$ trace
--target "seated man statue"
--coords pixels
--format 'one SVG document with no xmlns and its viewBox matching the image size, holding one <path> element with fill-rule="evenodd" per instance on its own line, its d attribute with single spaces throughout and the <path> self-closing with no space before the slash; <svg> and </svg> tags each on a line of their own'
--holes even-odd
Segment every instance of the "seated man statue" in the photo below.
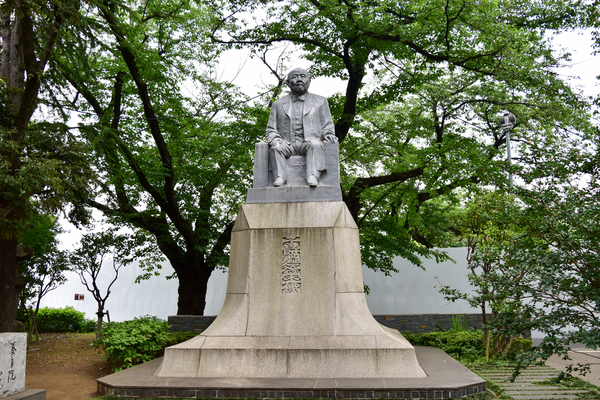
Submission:
<svg viewBox="0 0 600 400">
<path fill-rule="evenodd" d="M 276 101 L 272 106 L 266 131 L 267 141 L 269 145 L 269 159 L 274 178 L 273 187 L 280 187 L 286 185 L 286 159 L 293 155 L 303 155 L 306 159 L 306 178 L 309 186 L 314 188 L 318 185 L 321 172 L 327 169 L 323 145 L 324 141 L 337 142 L 337 138 L 334 133 L 334 127 L 326 98 L 308 92 L 310 81 L 309 73 L 303 69 L 297 68 L 288 73 L 287 82 L 291 93 Z"/>
</svg>

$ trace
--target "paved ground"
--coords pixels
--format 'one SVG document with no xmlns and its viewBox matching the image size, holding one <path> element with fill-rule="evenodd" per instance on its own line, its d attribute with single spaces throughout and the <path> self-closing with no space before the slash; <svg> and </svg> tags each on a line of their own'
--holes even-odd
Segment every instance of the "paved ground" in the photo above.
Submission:
<svg viewBox="0 0 600 400">
<path fill-rule="evenodd" d="M 577 365 L 578 363 L 583 364 L 590 364 L 590 372 L 584 376 L 578 376 L 581 378 L 597 386 L 600 386 L 600 351 L 581 348 L 573 348 L 569 353 L 570 360 L 562 360 L 562 358 L 556 355 L 551 357 L 545 364 L 549 366 L 565 372 L 567 365 L 572 364 Z"/>
<path fill-rule="evenodd" d="M 595 385 L 600 387 L 600 348 L 594 349 L 589 349 L 578 343 L 573 343 L 569 355 L 570 360 L 564 360 L 560 357 L 555 355 L 546 361 L 546 365 L 557 369 L 561 371 L 566 371 L 566 367 L 570 364 L 576 365 L 579 364 L 590 364 L 590 372 L 584 376 L 575 375 Z M 532 339 L 534 346 L 540 343 L 541 339 L 539 338 L 534 338 Z"/>
</svg>

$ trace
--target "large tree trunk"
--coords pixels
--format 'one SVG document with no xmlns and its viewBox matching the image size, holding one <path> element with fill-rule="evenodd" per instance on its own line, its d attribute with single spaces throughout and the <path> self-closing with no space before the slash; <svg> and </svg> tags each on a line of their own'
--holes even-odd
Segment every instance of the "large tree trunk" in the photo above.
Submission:
<svg viewBox="0 0 600 400">
<path fill-rule="evenodd" d="M 198 259 L 201 257 L 196 257 L 188 252 L 185 257 L 185 261 L 178 265 L 172 265 L 177 272 L 179 282 L 178 293 L 178 315 L 204 315 L 204 311 L 206 302 L 207 283 L 213 270 Z"/>
<path fill-rule="evenodd" d="M 17 240 L 15 236 L 14 238 L 6 238 L 0 239 L 0 333 L 5 332 L 11 332 L 14 328 L 14 323 L 16 319 L 17 311 L 17 292 L 16 288 L 17 268 Z"/>
</svg>

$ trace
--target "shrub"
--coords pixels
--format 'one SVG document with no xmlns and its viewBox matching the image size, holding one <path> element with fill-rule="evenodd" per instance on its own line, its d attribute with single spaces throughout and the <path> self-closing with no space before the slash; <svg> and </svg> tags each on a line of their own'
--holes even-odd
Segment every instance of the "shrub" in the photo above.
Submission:
<svg viewBox="0 0 600 400">
<path fill-rule="evenodd" d="M 200 332 L 190 331 L 185 331 L 183 332 L 169 332 L 166 339 L 165 343 L 165 347 L 172 346 L 186 341 L 195 337 L 200 334 Z"/>
<path fill-rule="evenodd" d="M 445 332 L 435 332 L 419 334 L 403 334 L 411 344 L 419 346 L 429 346 L 438 347 L 453 357 L 463 361 L 472 362 L 483 355 L 484 351 L 481 331 L 461 331 L 457 332 L 451 331 Z"/>
<path fill-rule="evenodd" d="M 108 362 L 113 372 L 128 368 L 134 365 L 140 364 L 153 359 L 164 348 L 167 337 L 168 323 L 155 317 L 147 316 L 139 318 L 134 318 L 134 320 L 121 322 L 112 322 L 104 324 L 100 338 L 93 342 L 95 347 L 104 351 L 103 356 Z"/>
<path fill-rule="evenodd" d="M 74 309 L 73 307 L 68 306 L 64 308 L 40 308 L 36 318 L 36 323 L 38 332 L 78 332 L 85 331 L 86 324 L 85 313 Z"/>
<path fill-rule="evenodd" d="M 514 338 L 510 348 L 506 357 L 510 359 L 515 359 L 517 354 L 528 351 L 533 347 L 533 343 L 531 339 L 526 339 L 519 337 Z"/>
<path fill-rule="evenodd" d="M 82 332 L 89 332 L 87 333 L 95 332 L 97 327 L 97 320 L 90 319 L 86 319 L 82 327 Z"/>
<path fill-rule="evenodd" d="M 464 362 L 473 362 L 485 360 L 485 348 L 483 342 L 483 331 L 455 331 L 425 333 L 419 334 L 403 333 L 406 339 L 412 344 L 416 346 L 431 346 L 438 347 L 454 358 L 458 359 Z M 514 338 L 506 359 L 514 359 L 517 354 L 528 349 L 532 346 L 531 340 L 520 338 Z"/>
</svg>

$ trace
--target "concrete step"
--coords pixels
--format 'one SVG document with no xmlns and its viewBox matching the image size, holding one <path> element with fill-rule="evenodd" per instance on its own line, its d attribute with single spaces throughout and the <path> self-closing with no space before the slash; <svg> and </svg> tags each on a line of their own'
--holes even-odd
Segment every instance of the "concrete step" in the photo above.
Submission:
<svg viewBox="0 0 600 400">
<path fill-rule="evenodd" d="M 555 395 L 576 394 L 587 393 L 587 391 L 581 390 L 562 390 L 559 388 L 553 388 L 554 390 L 550 389 L 546 390 L 507 390 L 504 392 L 512 397 L 514 395 L 537 395 L 546 394 Z"/>
<path fill-rule="evenodd" d="M 514 369 L 508 367 L 497 369 L 472 369 L 477 373 L 484 378 L 499 385 L 505 391 L 504 393 L 516 400 L 542 400 L 565 399 L 579 399 L 578 395 L 588 393 L 584 390 L 575 390 L 565 389 L 555 386 L 534 384 L 556 378 L 560 372 L 554 368 L 548 367 L 530 367 L 521 371 L 520 375 L 513 381 L 511 380 Z"/>
<path fill-rule="evenodd" d="M 477 370 L 498 371 L 511 371 L 513 370 L 517 367 L 515 366 L 511 367 L 507 367 L 491 368 L 475 367 L 473 368 Z M 539 366 L 541 367 L 527 367 L 522 369 L 522 371 L 546 371 L 553 370 L 553 368 L 551 367 L 545 367 Z"/>
<path fill-rule="evenodd" d="M 554 394 L 549 395 L 551 394 L 530 395 L 526 394 L 524 395 L 511 395 L 511 397 L 515 400 L 539 400 L 562 399 L 575 399 L 579 398 L 578 396 L 574 395 L 564 394 L 566 395 Z"/>
<path fill-rule="evenodd" d="M 520 373 L 519 376 L 533 376 L 558 375 L 558 371 L 526 371 Z M 510 371 L 475 371 L 481 374 L 491 375 L 506 376 L 512 376 L 514 372 Z"/>
<path fill-rule="evenodd" d="M 516 383 L 535 382 L 542 383 L 546 382 L 550 378 L 539 378 L 519 379 L 515 379 L 514 381 L 509 378 L 490 378 L 489 376 L 481 375 L 484 378 L 493 382 L 500 383 Z"/>
<path fill-rule="evenodd" d="M 540 388 L 540 385 L 535 384 L 531 383 L 524 382 L 522 383 L 498 383 L 498 385 L 505 389 L 520 388 L 525 388 L 523 389 L 532 388 Z"/>
</svg>

